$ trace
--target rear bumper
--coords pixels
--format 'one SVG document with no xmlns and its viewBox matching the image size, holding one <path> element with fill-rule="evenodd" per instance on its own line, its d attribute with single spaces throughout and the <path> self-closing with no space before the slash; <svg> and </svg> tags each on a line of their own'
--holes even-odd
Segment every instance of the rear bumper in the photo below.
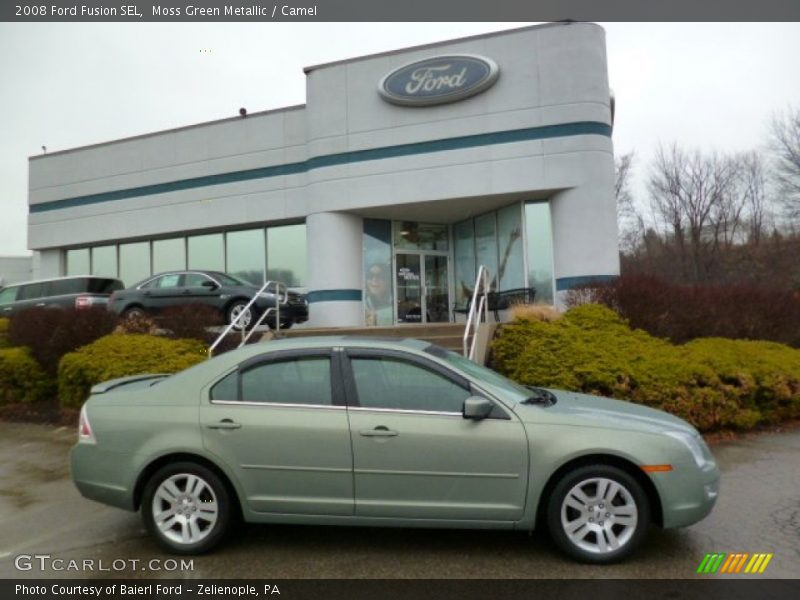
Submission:
<svg viewBox="0 0 800 600">
<path fill-rule="evenodd" d="M 70 452 L 70 468 L 73 482 L 83 497 L 105 504 L 132 511 L 134 507 L 132 486 L 123 478 L 121 466 L 128 462 L 127 457 L 116 453 L 102 451 L 95 444 L 77 443 Z"/>
</svg>

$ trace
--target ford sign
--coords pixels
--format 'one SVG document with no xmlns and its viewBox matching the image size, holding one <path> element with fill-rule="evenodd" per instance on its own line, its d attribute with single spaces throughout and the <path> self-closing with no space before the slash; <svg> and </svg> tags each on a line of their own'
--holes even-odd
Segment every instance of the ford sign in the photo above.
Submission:
<svg viewBox="0 0 800 600">
<path fill-rule="evenodd" d="M 488 58 L 471 55 L 451 55 L 437 57 L 414 62 L 400 67 L 383 78 L 379 84 L 379 92 L 386 101 L 403 106 L 427 106 L 458 101 L 482 92 L 494 84 L 499 74 L 499 68 L 495 62 Z"/>
</svg>

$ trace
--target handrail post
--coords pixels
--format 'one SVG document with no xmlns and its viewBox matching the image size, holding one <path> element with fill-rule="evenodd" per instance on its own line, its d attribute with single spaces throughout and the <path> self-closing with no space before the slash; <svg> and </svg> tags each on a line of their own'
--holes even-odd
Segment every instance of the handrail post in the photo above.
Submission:
<svg viewBox="0 0 800 600">
<path fill-rule="evenodd" d="M 470 304 L 470 308 L 463 338 L 463 352 L 464 356 L 474 361 L 477 344 L 477 332 L 481 318 L 488 323 L 488 298 L 487 296 L 490 284 L 489 273 L 485 266 L 480 265 L 478 271 L 472 297 Z M 469 345 L 469 337 L 471 329 L 474 329 L 472 343 Z"/>
<path fill-rule="evenodd" d="M 243 346 L 249 339 L 254 331 L 273 310 L 276 312 L 276 329 L 279 330 L 280 324 L 280 310 L 278 306 L 288 304 L 288 288 L 281 282 L 271 280 L 264 283 L 235 319 L 228 325 L 207 350 L 209 358 L 213 356 L 213 351 L 236 325 L 255 303 L 258 298 L 269 286 L 274 284 L 275 288 L 275 307 L 265 310 L 251 329 L 249 333 L 246 332 L 246 326 L 242 326 L 241 333 L 241 340 L 239 347 Z M 281 289 L 283 289 L 283 293 L 281 296 Z"/>
</svg>

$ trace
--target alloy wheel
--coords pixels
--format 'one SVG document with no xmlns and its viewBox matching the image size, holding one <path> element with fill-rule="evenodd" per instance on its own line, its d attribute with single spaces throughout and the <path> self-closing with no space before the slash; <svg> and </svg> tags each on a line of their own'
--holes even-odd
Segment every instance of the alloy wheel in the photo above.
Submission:
<svg viewBox="0 0 800 600">
<path fill-rule="evenodd" d="M 211 485 L 198 475 L 187 473 L 179 473 L 169 477 L 160 483 L 155 492 L 152 502 L 152 515 L 154 523 L 164 537 L 175 544 L 187 545 L 201 542 L 212 532 L 219 516 L 219 507 L 217 497 Z"/>
</svg>

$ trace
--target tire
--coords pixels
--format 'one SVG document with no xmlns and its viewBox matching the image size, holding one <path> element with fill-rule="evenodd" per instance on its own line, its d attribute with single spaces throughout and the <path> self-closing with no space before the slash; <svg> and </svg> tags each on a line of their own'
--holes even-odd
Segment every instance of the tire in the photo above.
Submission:
<svg viewBox="0 0 800 600">
<path fill-rule="evenodd" d="M 606 465 L 597 465 L 578 468 L 566 474 L 556 485 L 548 500 L 546 516 L 548 528 L 555 543 L 565 553 L 582 562 L 598 564 L 608 564 L 622 560 L 630 555 L 639 545 L 645 536 L 650 520 L 650 509 L 647 497 L 640 484 L 630 475 L 621 469 Z"/>
<path fill-rule="evenodd" d="M 232 521 L 231 499 L 226 487 L 216 474 L 204 466 L 191 462 L 179 462 L 167 465 L 156 472 L 147 483 L 144 489 L 142 504 L 142 517 L 146 528 L 162 547 L 175 554 L 200 554 L 210 550 L 221 542 L 230 529 Z"/>
<path fill-rule="evenodd" d="M 146 313 L 142 307 L 138 306 L 133 306 L 124 310 L 120 316 L 124 319 L 140 319 L 146 317 Z"/>
<path fill-rule="evenodd" d="M 248 303 L 247 301 L 241 300 L 237 300 L 230 304 L 226 312 L 226 321 L 229 325 L 234 321 L 238 314 L 244 310 Z M 252 308 L 248 309 L 249 316 L 245 316 L 232 328 L 237 331 L 241 331 L 242 328 L 247 329 L 255 322 L 257 318 Z"/>
</svg>

